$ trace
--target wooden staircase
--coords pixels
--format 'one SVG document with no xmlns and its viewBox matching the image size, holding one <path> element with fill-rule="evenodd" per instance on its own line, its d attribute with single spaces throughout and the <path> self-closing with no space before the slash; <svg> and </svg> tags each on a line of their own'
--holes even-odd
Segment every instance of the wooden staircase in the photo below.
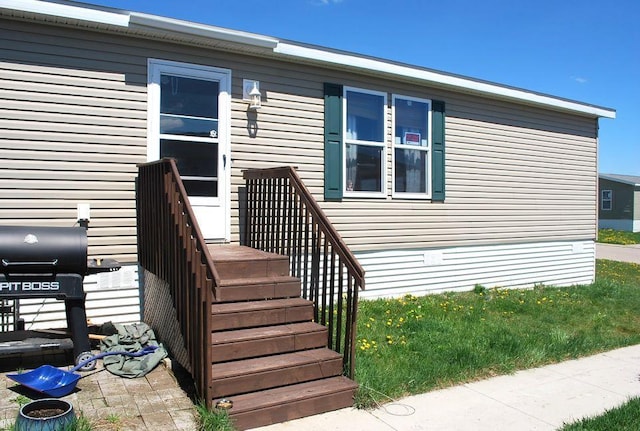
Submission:
<svg viewBox="0 0 640 431">
<path fill-rule="evenodd" d="M 343 356 L 328 348 L 328 327 L 313 322 L 314 310 L 313 303 L 301 298 L 301 284 L 299 279 L 289 276 L 289 257 L 240 246 L 224 246 L 209 246 L 209 252 L 220 277 L 220 283 L 215 289 L 216 302 L 212 304 L 211 356 L 213 360 L 211 376 L 212 405 L 222 398 L 230 399 L 234 404 L 229 413 L 237 429 L 242 430 L 289 420 L 351 406 L 357 384 L 343 375 Z"/>
<path fill-rule="evenodd" d="M 364 289 L 365 272 L 292 167 L 248 170 L 244 172 L 246 194 L 241 212 L 246 222 L 240 245 L 211 246 L 204 240 L 174 160 L 164 159 L 140 165 L 136 191 L 138 259 L 144 272 L 144 317 L 178 362 L 192 374 L 197 395 L 211 408 L 224 397 L 234 403 L 229 412 L 238 429 L 242 430 L 351 406 L 356 385 L 350 378 L 355 375 L 355 346 L 359 289 Z"/>
</svg>

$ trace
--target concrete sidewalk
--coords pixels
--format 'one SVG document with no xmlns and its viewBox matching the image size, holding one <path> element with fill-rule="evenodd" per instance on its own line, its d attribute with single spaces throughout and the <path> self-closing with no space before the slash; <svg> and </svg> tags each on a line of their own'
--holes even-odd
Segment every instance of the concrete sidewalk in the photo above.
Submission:
<svg viewBox="0 0 640 431">
<path fill-rule="evenodd" d="M 596 243 L 596 259 L 603 259 L 627 262 L 640 264 L 640 244 L 630 245 L 618 245 L 612 244 Z"/>
<path fill-rule="evenodd" d="M 631 397 L 640 396 L 640 344 L 588 357 L 516 373 L 405 398 L 371 411 L 347 409 L 260 428 L 259 431 L 391 431 L 437 430 L 442 431 L 557 430 L 562 425 L 587 416 L 597 415 L 608 409 L 621 405 Z"/>
</svg>

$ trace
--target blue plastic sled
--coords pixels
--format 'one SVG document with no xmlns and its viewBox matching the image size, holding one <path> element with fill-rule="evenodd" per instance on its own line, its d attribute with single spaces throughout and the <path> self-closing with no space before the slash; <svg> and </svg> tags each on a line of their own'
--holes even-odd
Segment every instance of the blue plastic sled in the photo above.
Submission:
<svg viewBox="0 0 640 431">
<path fill-rule="evenodd" d="M 33 370 L 24 373 L 12 374 L 8 374 L 7 377 L 16 382 L 35 391 L 43 393 L 51 397 L 61 397 L 67 395 L 73 391 L 78 380 L 83 376 L 74 372 L 90 363 L 109 355 L 123 355 L 133 357 L 143 356 L 153 352 L 159 347 L 157 346 L 148 346 L 136 352 L 117 351 L 119 352 L 104 352 L 89 358 L 79 363 L 74 367 L 67 371 L 48 365 L 43 365 Z"/>
</svg>

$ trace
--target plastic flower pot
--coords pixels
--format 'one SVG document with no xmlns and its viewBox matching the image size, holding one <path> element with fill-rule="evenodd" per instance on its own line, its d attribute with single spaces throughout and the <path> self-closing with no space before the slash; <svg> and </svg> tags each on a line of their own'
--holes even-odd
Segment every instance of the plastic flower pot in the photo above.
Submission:
<svg viewBox="0 0 640 431">
<path fill-rule="evenodd" d="M 73 405 L 67 401 L 49 398 L 45 398 L 27 403 L 20 408 L 15 425 L 15 431 L 65 431 L 70 430 L 76 420 Z"/>
</svg>

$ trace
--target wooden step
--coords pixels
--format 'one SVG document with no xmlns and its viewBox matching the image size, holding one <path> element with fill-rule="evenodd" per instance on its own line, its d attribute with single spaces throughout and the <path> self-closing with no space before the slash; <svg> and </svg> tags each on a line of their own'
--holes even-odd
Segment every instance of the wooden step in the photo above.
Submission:
<svg viewBox="0 0 640 431">
<path fill-rule="evenodd" d="M 232 397 L 233 407 L 228 411 L 238 431 L 287 421 L 352 406 L 353 398 L 357 384 L 346 377 L 341 376 L 330 378 L 241 395 Z"/>
<path fill-rule="evenodd" d="M 313 303 L 300 297 L 296 298 L 265 300 L 247 302 L 217 303 L 212 305 L 212 328 L 214 331 L 255 327 L 309 321 L 313 320 Z"/>
<path fill-rule="evenodd" d="M 234 395 L 326 378 L 341 375 L 343 370 L 342 363 L 342 355 L 329 349 L 323 348 L 289 353 L 265 357 L 216 364 L 212 365 L 213 397 L 224 397 L 228 398 Z"/>
<path fill-rule="evenodd" d="M 250 277 L 268 277 L 285 276 L 289 275 L 289 258 L 285 256 L 253 249 L 249 247 L 233 245 L 209 245 L 208 248 L 217 271 L 221 279 L 247 278 Z"/>
<path fill-rule="evenodd" d="M 328 338 L 328 329 L 324 326 L 310 322 L 290 324 L 216 332 L 212 332 L 211 339 L 212 357 L 214 363 L 269 355 L 317 348 L 326 347 Z"/>
<path fill-rule="evenodd" d="M 263 277 L 245 278 L 223 279 L 218 287 L 216 287 L 216 302 L 247 301 L 265 299 L 299 297 L 301 290 L 300 279 L 288 276 L 278 276 L 276 277 Z"/>
</svg>

